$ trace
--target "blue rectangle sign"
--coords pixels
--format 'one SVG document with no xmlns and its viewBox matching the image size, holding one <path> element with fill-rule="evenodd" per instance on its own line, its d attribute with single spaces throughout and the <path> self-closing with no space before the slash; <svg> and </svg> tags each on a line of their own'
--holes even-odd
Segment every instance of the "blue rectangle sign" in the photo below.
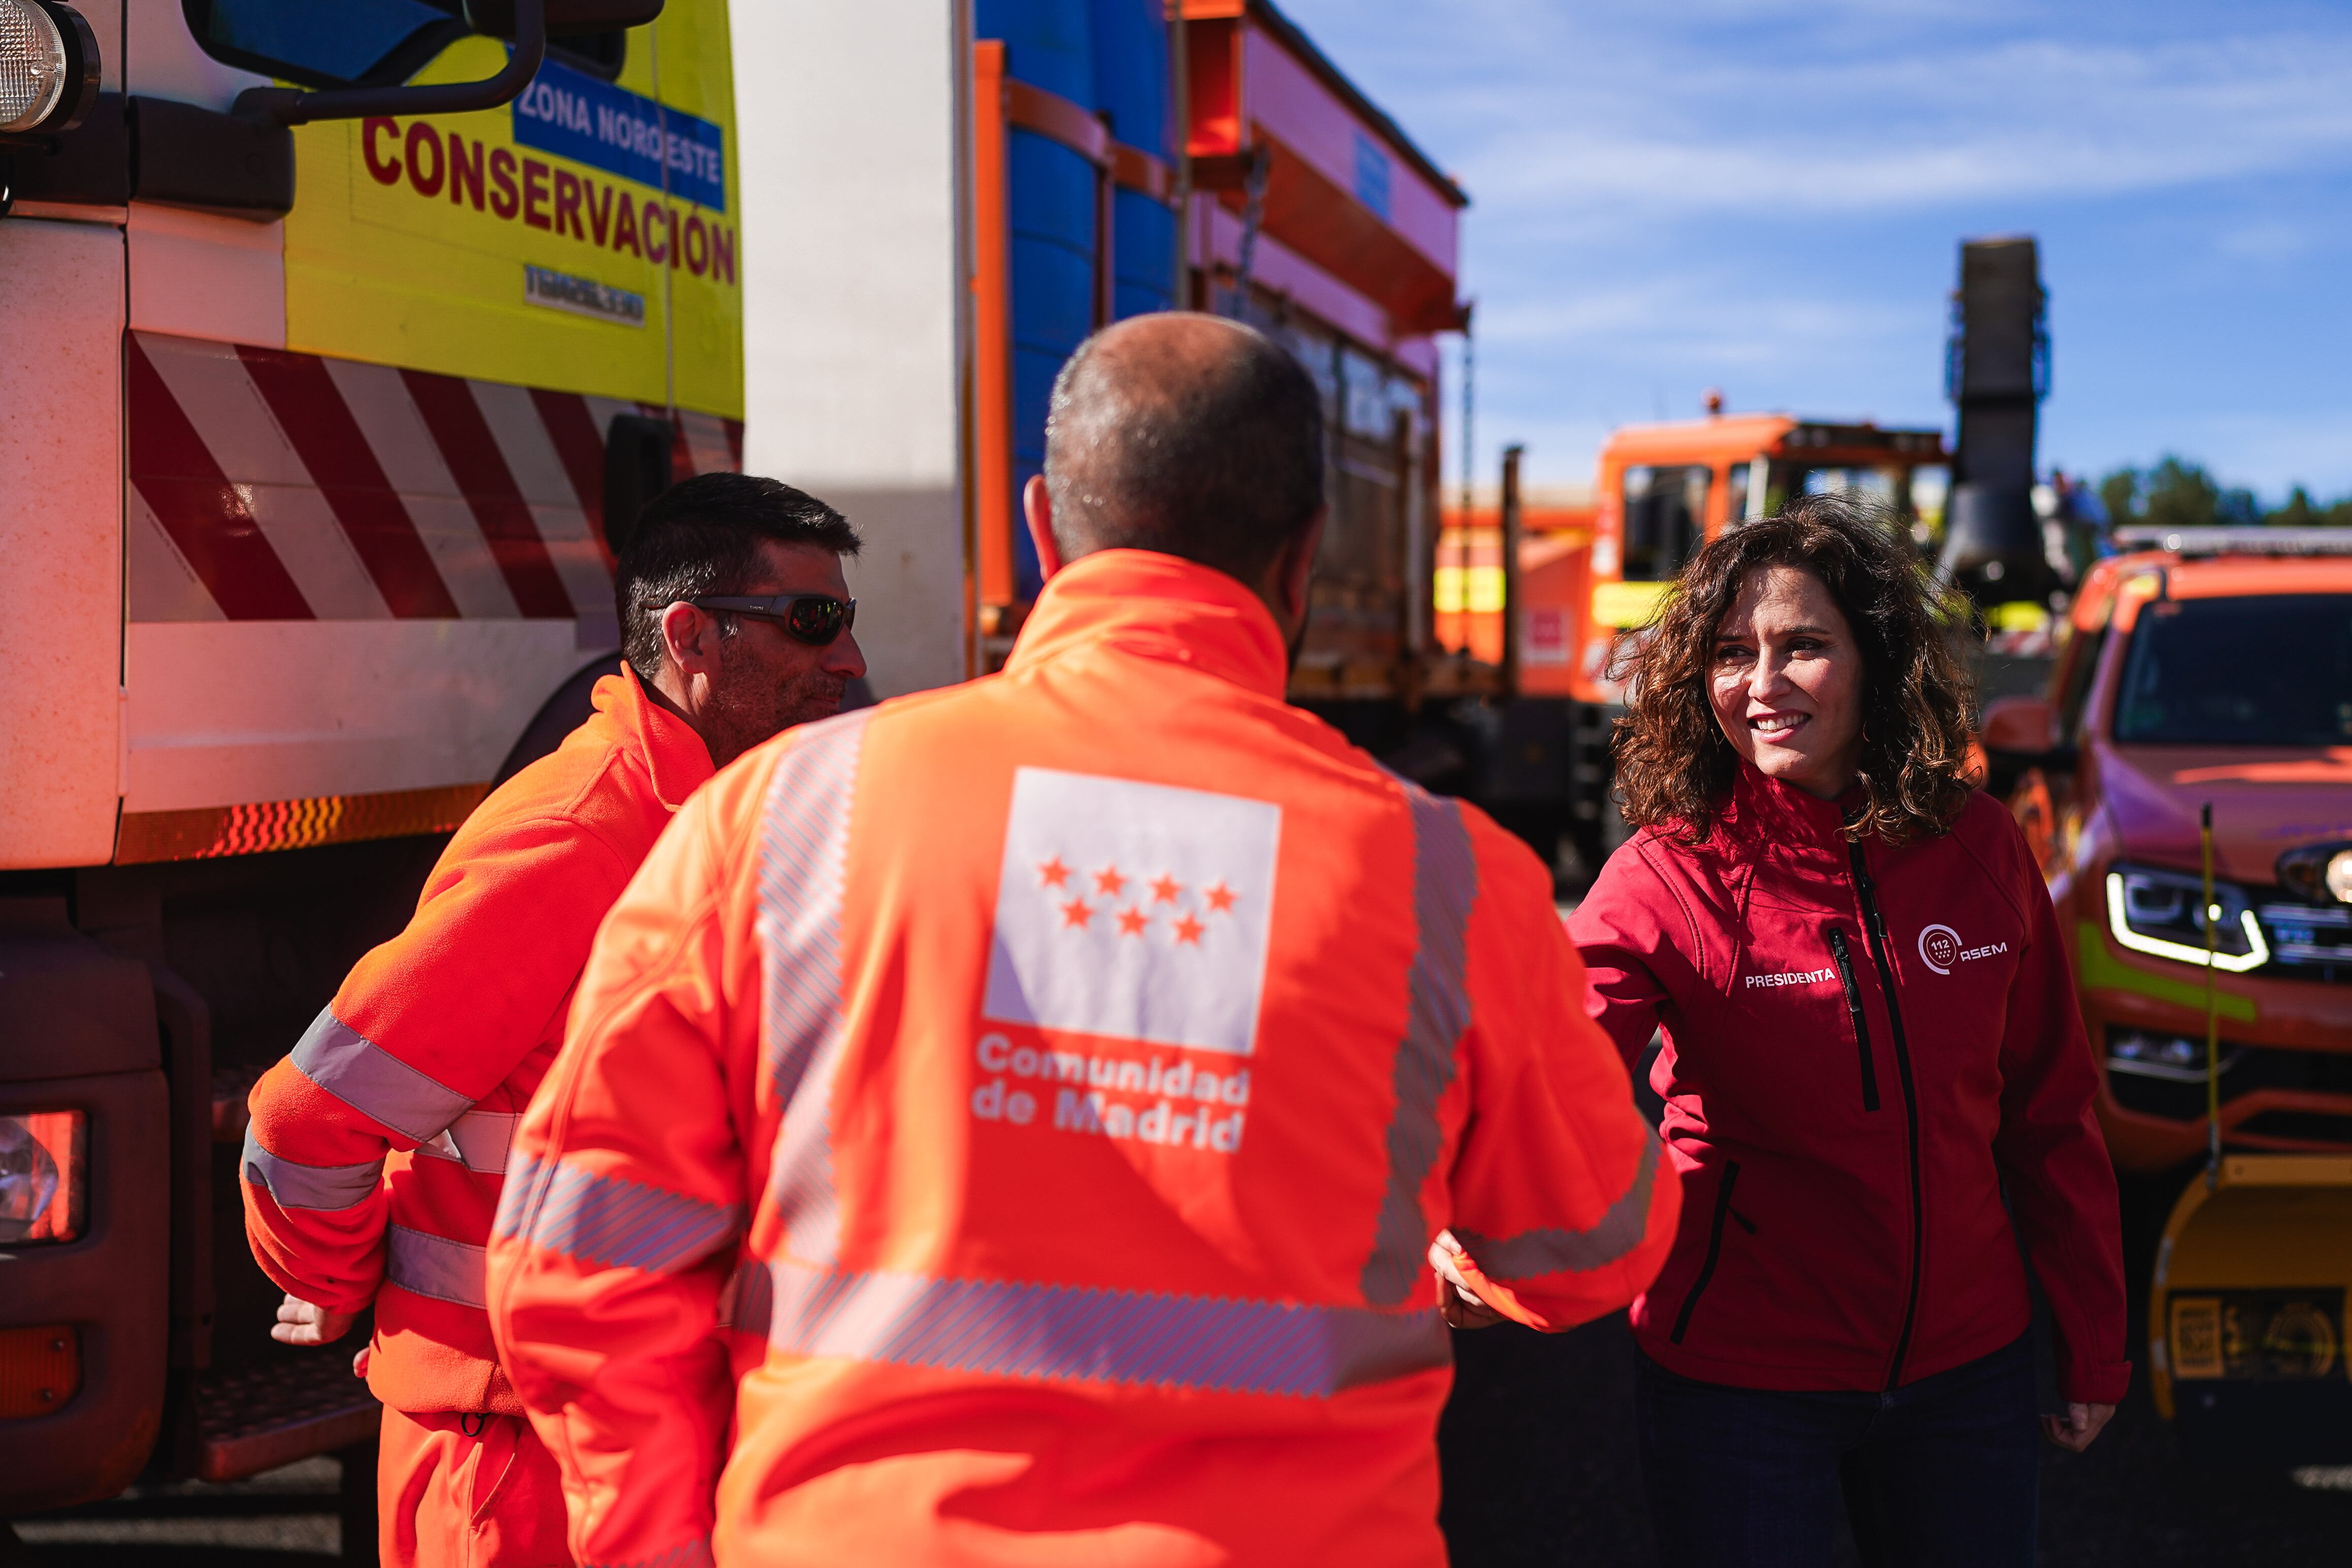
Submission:
<svg viewBox="0 0 2352 1568">
<path fill-rule="evenodd" d="M 1391 221 L 1391 163 L 1388 156 L 1370 138 L 1360 131 L 1355 133 L 1354 143 L 1356 172 L 1355 193 L 1359 200 L 1384 221 Z"/>
<path fill-rule="evenodd" d="M 562 156 L 678 196 L 718 213 L 726 211 L 724 134 L 720 127 L 550 60 L 512 105 L 513 135 L 519 144 Z"/>
</svg>

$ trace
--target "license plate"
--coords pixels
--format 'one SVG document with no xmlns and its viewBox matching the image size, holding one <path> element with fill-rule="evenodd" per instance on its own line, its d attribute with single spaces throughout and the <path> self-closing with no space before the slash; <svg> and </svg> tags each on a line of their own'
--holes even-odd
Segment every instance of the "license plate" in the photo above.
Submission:
<svg viewBox="0 0 2352 1568">
<path fill-rule="evenodd" d="M 2305 1380 L 2343 1375 L 2344 1290 L 2307 1289 L 2175 1296 L 2170 1302 L 2170 1363 L 2175 1379 Z"/>
</svg>

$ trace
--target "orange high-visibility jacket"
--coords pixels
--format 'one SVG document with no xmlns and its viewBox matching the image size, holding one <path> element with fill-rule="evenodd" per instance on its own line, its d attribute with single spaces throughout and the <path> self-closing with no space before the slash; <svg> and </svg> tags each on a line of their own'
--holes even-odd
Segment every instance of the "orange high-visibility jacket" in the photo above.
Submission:
<svg viewBox="0 0 2352 1568">
<path fill-rule="evenodd" d="M 626 667 L 594 686 L 595 714 L 558 747 L 488 795 L 446 845 L 404 932 L 362 957 L 298 1045 L 255 1085 L 242 1167 L 248 1240 L 262 1269 L 288 1292 L 337 1311 L 377 1307 L 369 1386 L 384 1403 L 404 1411 L 522 1412 L 499 1364 L 484 1314 L 484 1252 L 516 1123 L 561 1043 L 569 1003 L 599 923 L 677 808 L 713 770 L 703 741 L 683 720 L 654 705 Z"/>
<path fill-rule="evenodd" d="M 1559 1329 L 1625 1304 L 1650 1281 L 1673 1234 L 1680 1197 L 1612 1048 L 1584 1017 L 1582 976 L 1536 857 L 1475 810 L 1404 784 L 1284 696 L 1286 652 L 1272 616 L 1237 580 L 1160 554 L 1111 550 L 1078 560 L 1049 582 L 1003 674 L 806 727 L 747 755 L 683 810 L 600 932 L 562 1053 L 523 1122 L 491 1249 L 491 1314 L 510 1374 L 562 1470 L 580 1562 L 952 1563 L 1441 1563 L 1434 1428 L 1452 1375 L 1425 1249 L 1450 1225 L 1486 1270 L 1485 1292 L 1533 1325 Z"/>
</svg>

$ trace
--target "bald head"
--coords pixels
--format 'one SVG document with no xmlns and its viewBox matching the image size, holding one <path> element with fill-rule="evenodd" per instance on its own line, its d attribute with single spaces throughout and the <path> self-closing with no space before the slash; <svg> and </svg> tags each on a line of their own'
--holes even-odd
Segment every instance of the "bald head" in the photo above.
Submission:
<svg viewBox="0 0 2352 1568">
<path fill-rule="evenodd" d="M 1253 329 L 1212 315 L 1170 312 L 1135 318 L 1107 329 L 1082 344 L 1056 378 L 1047 425 L 1045 482 L 1051 498 L 1053 539 L 1066 561 L 1103 549 L 1135 548 L 1180 556 L 1255 583 L 1287 543 L 1304 533 L 1324 504 L 1322 419 L 1318 389 L 1289 353 Z"/>
</svg>

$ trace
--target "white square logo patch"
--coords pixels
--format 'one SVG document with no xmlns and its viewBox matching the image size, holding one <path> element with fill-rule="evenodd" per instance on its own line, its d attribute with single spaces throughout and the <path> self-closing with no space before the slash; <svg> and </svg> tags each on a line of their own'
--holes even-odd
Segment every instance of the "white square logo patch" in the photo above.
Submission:
<svg viewBox="0 0 2352 1568">
<path fill-rule="evenodd" d="M 1016 773 L 1007 828 L 983 1012 L 990 1019 L 1243 1055 L 1252 1053 L 1265 967 L 1281 808 L 1237 796 L 1025 767 Z"/>
</svg>

